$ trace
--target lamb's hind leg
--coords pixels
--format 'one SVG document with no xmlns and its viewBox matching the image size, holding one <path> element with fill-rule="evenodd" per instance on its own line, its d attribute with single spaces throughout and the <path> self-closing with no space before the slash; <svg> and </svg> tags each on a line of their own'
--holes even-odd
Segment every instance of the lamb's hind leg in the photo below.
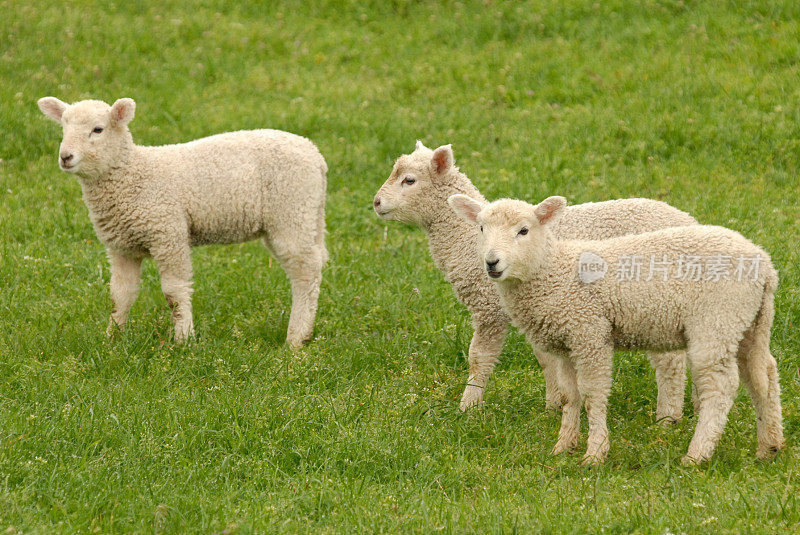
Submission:
<svg viewBox="0 0 800 535">
<path fill-rule="evenodd" d="M 780 394 L 776 361 L 769 351 L 770 333 L 774 313 L 771 295 L 766 298 L 759 315 L 753 325 L 746 333 L 739 347 L 738 362 L 740 375 L 750 394 L 757 416 L 757 427 L 758 447 L 756 455 L 760 458 L 769 457 L 784 446 Z"/>
<path fill-rule="evenodd" d="M 492 323 L 474 320 L 474 331 L 469 350 L 469 377 L 460 404 L 460 410 L 465 411 L 471 408 L 480 408 L 483 401 L 484 390 L 499 357 L 508 329 L 506 322 L 498 322 Z"/>
<path fill-rule="evenodd" d="M 684 464 L 697 464 L 711 458 L 726 424 L 728 414 L 733 404 L 738 386 L 739 378 L 735 357 L 736 351 L 735 345 L 723 339 L 690 339 L 688 351 L 693 380 L 696 388 L 700 408 L 696 428 L 686 455 L 682 460 Z M 707 337 L 709 333 L 703 333 Z"/>
<path fill-rule="evenodd" d="M 682 417 L 686 383 L 686 360 L 685 351 L 679 350 L 670 352 L 656 353 L 650 353 L 649 357 L 655 371 L 658 393 L 657 397 L 656 420 L 663 425 L 668 425 L 680 421 Z"/>
<path fill-rule="evenodd" d="M 322 277 L 322 269 L 327 258 L 327 254 L 323 244 L 318 243 L 300 247 L 292 243 L 292 237 L 274 236 L 269 241 L 264 241 L 276 257 L 290 280 L 292 291 L 292 304 L 287 333 L 287 343 L 294 348 L 300 347 L 312 336 Z"/>
</svg>

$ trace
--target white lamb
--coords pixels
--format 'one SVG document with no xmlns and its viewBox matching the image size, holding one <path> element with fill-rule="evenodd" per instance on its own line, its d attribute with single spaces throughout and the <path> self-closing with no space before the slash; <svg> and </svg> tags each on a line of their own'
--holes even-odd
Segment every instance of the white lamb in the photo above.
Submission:
<svg viewBox="0 0 800 535">
<path fill-rule="evenodd" d="M 135 145 L 127 125 L 134 118 L 135 101 L 124 97 L 111 105 L 91 99 L 70 105 L 50 96 L 37 101 L 42 112 L 64 127 L 59 156 L 59 168 L 78 177 L 94 228 L 100 241 L 106 246 L 111 268 L 111 294 L 113 306 L 108 333 L 117 325 L 122 329 L 139 289 L 141 260 L 152 256 L 159 270 L 162 290 L 172 310 L 175 339 L 180 343 L 193 335 L 191 246 L 206 244 L 242 242 L 260 237 L 281 264 L 292 284 L 292 305 L 286 341 L 297 347 L 311 337 L 321 281 L 321 270 L 327 259 L 324 216 L 327 164 L 313 143 L 303 137 L 276 130 L 241 131 L 221 134 L 181 144 L 149 147 Z"/>
<path fill-rule="evenodd" d="M 552 221 L 566 208 L 564 197 L 551 197 L 536 206 L 517 200 L 500 200 L 487 205 L 464 195 L 455 195 L 448 200 L 455 211 L 481 231 L 479 251 L 488 275 L 496 282 L 503 307 L 535 348 L 544 348 L 562 357 L 562 386 L 567 385 L 559 438 L 553 453 L 574 449 L 579 437 L 581 400 L 585 405 L 590 426 L 584 464 L 603 462 L 609 449 L 606 409 L 611 384 L 612 358 L 615 347 L 658 350 L 687 349 L 699 404 L 698 424 L 683 463 L 698 463 L 710 458 L 721 435 L 741 377 L 749 389 L 757 414 L 758 456 L 763 457 L 781 448 L 784 442 L 776 363 L 769 350 L 770 331 L 774 313 L 773 296 L 779 279 L 766 252 L 732 230 L 711 226 L 688 226 L 598 241 L 558 240 L 551 230 Z M 587 261 L 608 268 L 588 273 L 580 269 Z"/>
<path fill-rule="evenodd" d="M 481 404 L 485 387 L 500 354 L 508 329 L 509 319 L 502 309 L 496 289 L 484 273 L 483 263 L 475 250 L 478 238 L 478 230 L 453 214 L 447 203 L 448 196 L 461 192 L 483 203 L 485 199 L 466 176 L 455 166 L 453 153 L 449 144 L 431 151 L 418 141 L 414 153 L 398 157 L 390 176 L 374 197 L 374 209 L 380 217 L 416 225 L 427 232 L 431 254 L 435 263 L 452 285 L 458 298 L 471 312 L 474 331 L 469 350 L 469 377 L 461 402 L 461 410 Z M 663 202 L 646 199 L 626 199 L 570 206 L 552 229 L 562 239 L 600 239 L 676 226 L 698 224 L 691 216 Z M 654 360 L 658 386 L 657 419 L 662 422 L 678 421 L 682 415 L 686 376 L 684 351 L 677 351 Z M 543 369 L 546 386 L 547 407 L 556 408 L 562 404 L 563 396 L 558 387 L 557 359 L 544 350 L 537 350 L 536 356 Z"/>
</svg>

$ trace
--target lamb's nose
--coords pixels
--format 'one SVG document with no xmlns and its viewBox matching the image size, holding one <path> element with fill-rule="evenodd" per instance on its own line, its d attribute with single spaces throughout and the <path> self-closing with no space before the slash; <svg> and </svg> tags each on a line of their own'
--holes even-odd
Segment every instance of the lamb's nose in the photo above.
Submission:
<svg viewBox="0 0 800 535">
<path fill-rule="evenodd" d="M 381 203 L 379 195 L 374 198 L 373 204 L 375 208 L 379 208 Z"/>
<path fill-rule="evenodd" d="M 60 156 L 61 160 L 65 163 L 69 162 L 73 157 L 73 154 L 69 153 L 61 153 Z"/>
<path fill-rule="evenodd" d="M 491 271 L 495 271 L 494 267 L 495 268 L 499 262 L 499 260 L 500 259 L 491 261 L 488 259 L 486 259 L 486 263 L 487 269 Z"/>
</svg>

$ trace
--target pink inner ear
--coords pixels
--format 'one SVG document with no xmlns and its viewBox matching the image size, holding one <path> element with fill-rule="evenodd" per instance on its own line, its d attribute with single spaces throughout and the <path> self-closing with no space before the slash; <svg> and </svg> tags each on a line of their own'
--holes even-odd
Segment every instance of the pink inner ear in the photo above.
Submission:
<svg viewBox="0 0 800 535">
<path fill-rule="evenodd" d="M 540 205 L 535 209 L 535 213 L 540 223 L 543 224 L 547 223 L 556 213 L 558 210 L 560 205 L 556 202 L 548 202 Z"/>
<path fill-rule="evenodd" d="M 434 161 L 436 165 L 436 169 L 437 173 L 441 173 L 445 171 L 447 167 L 447 156 L 445 152 L 437 152 L 434 156 Z"/>
<path fill-rule="evenodd" d="M 126 105 L 124 104 L 120 104 L 115 107 L 115 110 L 114 117 L 116 121 L 121 121 L 125 115 L 126 113 Z"/>
</svg>

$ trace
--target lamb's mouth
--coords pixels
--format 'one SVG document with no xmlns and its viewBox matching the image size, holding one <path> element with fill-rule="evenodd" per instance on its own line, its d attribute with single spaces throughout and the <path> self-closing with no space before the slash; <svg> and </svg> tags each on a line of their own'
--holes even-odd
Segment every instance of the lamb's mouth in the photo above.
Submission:
<svg viewBox="0 0 800 535">
<path fill-rule="evenodd" d="M 392 211 L 392 209 L 387 209 L 389 210 L 375 210 L 378 216 L 385 219 Z"/>
<path fill-rule="evenodd" d="M 491 278 L 496 279 L 500 278 L 503 275 L 504 271 L 501 271 L 487 270 L 487 273 Z"/>
</svg>

